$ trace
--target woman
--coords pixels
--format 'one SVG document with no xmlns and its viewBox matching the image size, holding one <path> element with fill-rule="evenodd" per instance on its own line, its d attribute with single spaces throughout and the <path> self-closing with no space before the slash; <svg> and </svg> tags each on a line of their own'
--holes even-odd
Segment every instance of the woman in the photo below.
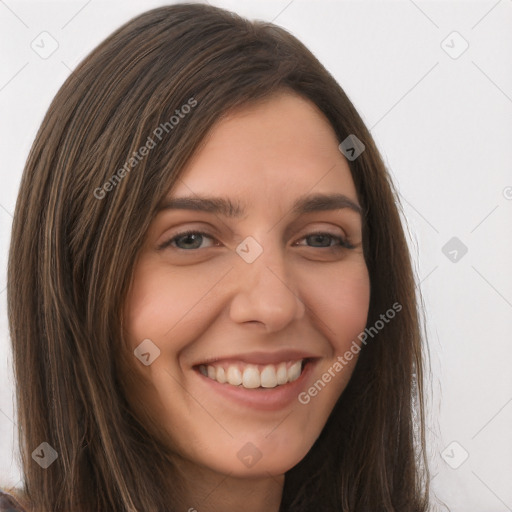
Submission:
<svg viewBox="0 0 512 512">
<path fill-rule="evenodd" d="M 424 451 L 423 362 L 413 274 L 392 186 L 376 146 L 356 110 L 335 80 L 297 39 L 271 23 L 249 22 L 229 12 L 205 5 L 178 4 L 146 12 L 121 27 L 83 61 L 58 92 L 36 137 L 21 183 L 13 226 L 8 279 L 9 320 L 13 344 L 22 463 L 25 479 L 23 507 L 28 510 L 77 511 L 231 511 L 426 511 L 428 507 L 428 472 Z"/>
</svg>

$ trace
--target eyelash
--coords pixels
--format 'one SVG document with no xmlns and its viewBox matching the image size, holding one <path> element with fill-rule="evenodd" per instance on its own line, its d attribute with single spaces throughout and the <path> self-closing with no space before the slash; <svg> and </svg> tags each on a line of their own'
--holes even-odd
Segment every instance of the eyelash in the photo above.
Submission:
<svg viewBox="0 0 512 512">
<path fill-rule="evenodd" d="M 200 235 L 214 240 L 214 237 L 208 233 L 202 231 L 192 230 L 188 230 L 177 234 L 168 240 L 163 242 L 158 248 L 160 250 L 167 249 L 165 248 L 171 247 L 172 242 L 174 242 L 178 239 L 191 235 Z M 304 236 L 299 240 L 302 240 L 312 236 L 327 236 L 339 241 L 339 247 L 347 249 L 353 249 L 356 247 L 353 245 L 344 238 L 332 234 L 327 232 L 320 232 L 313 232 Z M 182 251 L 196 251 L 200 249 L 182 249 L 178 247 L 173 248 Z M 318 249 L 332 249 L 337 246 L 327 246 L 325 247 L 315 247 Z"/>
</svg>

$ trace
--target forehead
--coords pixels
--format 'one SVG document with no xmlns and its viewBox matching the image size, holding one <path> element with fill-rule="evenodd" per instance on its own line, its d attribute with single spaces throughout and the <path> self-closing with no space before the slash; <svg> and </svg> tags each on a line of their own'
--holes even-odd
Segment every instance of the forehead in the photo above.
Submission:
<svg viewBox="0 0 512 512">
<path fill-rule="evenodd" d="M 283 92 L 255 103 L 245 105 L 230 113 L 215 124 L 203 143 L 187 164 L 178 182 L 169 196 L 188 196 L 194 193 L 204 195 L 234 193 L 247 199 L 264 196 L 268 203 L 285 201 L 286 197 L 304 195 L 307 191 L 323 193 L 342 193 L 356 200 L 356 194 L 348 163 L 338 148 L 339 142 L 331 125 L 321 111 L 311 102 L 292 92 Z"/>
</svg>

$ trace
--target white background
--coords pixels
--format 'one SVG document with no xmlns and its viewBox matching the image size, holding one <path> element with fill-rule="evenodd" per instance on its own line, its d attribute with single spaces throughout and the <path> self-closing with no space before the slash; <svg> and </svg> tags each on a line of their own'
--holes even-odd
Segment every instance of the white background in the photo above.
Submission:
<svg viewBox="0 0 512 512">
<path fill-rule="evenodd" d="M 432 364 L 429 423 L 429 451 L 435 494 L 454 512 L 512 512 L 512 341 L 512 236 L 512 0 L 468 1 L 274 1 L 213 1 L 209 3 L 230 9 L 248 17 L 269 20 L 283 26 L 305 43 L 341 84 L 370 129 L 399 190 L 410 235 L 410 246 L 415 262 L 418 284 L 424 299 Z M 171 2 L 145 1 L 99 1 L 24 2 L 0 0 L 0 102 L 1 122 L 0 133 L 1 177 L 0 198 L 0 486 L 20 485 L 21 474 L 17 461 L 10 346 L 6 310 L 6 266 L 12 216 L 24 162 L 49 103 L 72 69 L 98 44 L 123 23 L 143 11 Z M 58 42 L 58 49 L 45 60 L 30 47 L 45 30 Z M 441 250 L 455 236 L 469 249 L 463 257 L 459 249 L 454 263 Z M 465 44 L 460 36 L 470 44 L 467 50 L 458 57 Z M 466 451 L 470 456 L 456 469 L 463 457 Z"/>
</svg>

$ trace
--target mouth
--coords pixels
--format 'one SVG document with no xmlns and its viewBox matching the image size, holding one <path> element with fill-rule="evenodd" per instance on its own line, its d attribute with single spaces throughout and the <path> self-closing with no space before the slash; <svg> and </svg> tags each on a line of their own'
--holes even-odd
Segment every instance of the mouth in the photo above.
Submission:
<svg viewBox="0 0 512 512">
<path fill-rule="evenodd" d="M 283 355 L 279 358 L 271 357 L 271 361 L 264 357 L 244 357 L 245 362 L 234 358 L 204 362 L 193 367 L 194 373 L 197 377 L 198 385 L 207 393 L 208 399 L 222 407 L 227 407 L 226 400 L 235 404 L 248 415 L 252 411 L 258 411 L 271 413 L 281 411 L 296 404 L 299 395 L 309 384 L 313 377 L 316 365 L 321 358 L 317 357 L 301 357 L 297 355 Z"/>
<path fill-rule="evenodd" d="M 303 359 L 283 361 L 278 363 L 266 364 L 251 364 L 240 361 L 218 362 L 197 365 L 194 369 L 203 375 L 203 376 L 220 384 L 225 384 L 236 388 L 268 390 L 280 387 L 298 380 L 302 374 L 306 366 L 313 358 L 305 358 Z"/>
</svg>

